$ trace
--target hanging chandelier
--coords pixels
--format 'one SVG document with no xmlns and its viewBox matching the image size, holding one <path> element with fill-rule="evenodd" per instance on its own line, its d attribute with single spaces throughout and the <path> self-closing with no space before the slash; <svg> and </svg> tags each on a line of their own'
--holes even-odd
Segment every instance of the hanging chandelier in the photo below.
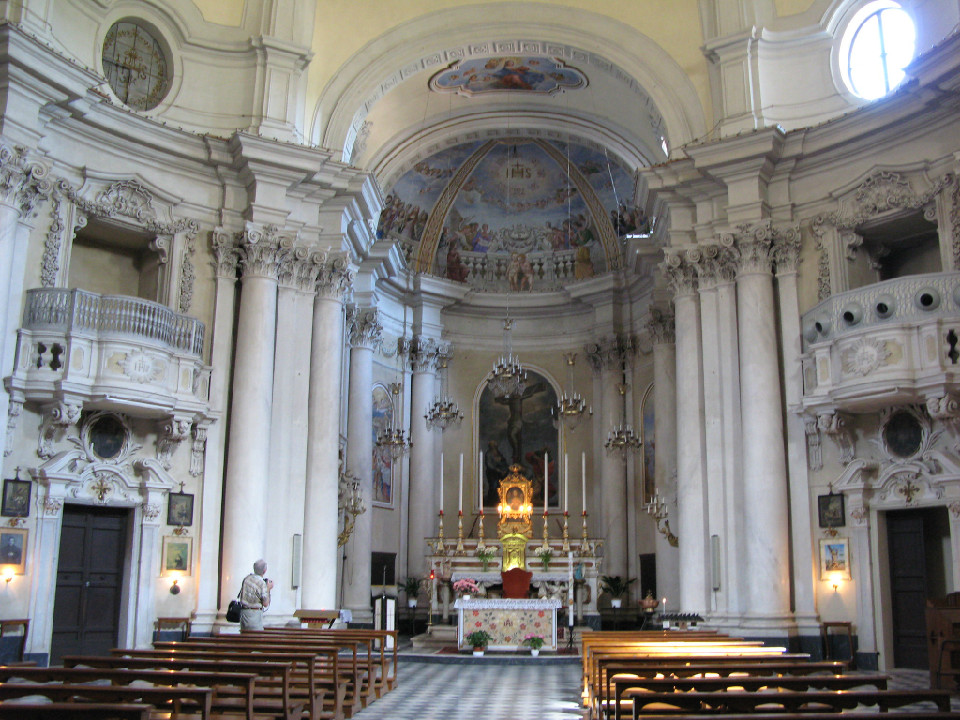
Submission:
<svg viewBox="0 0 960 720">
<path fill-rule="evenodd" d="M 629 452 L 638 452 L 642 446 L 642 442 L 640 438 L 634 431 L 631 425 L 626 423 L 626 393 L 630 386 L 623 382 L 616 386 L 622 398 L 623 420 L 621 424 L 611 429 L 604 446 L 609 453 L 620 452 L 625 459 Z"/>
<path fill-rule="evenodd" d="M 576 353 L 568 353 L 563 356 L 567 366 L 569 394 L 565 391 L 558 400 L 556 405 L 552 409 L 554 425 L 558 427 L 562 423 L 571 431 L 575 430 L 580 423 L 586 411 L 592 416 L 592 408 L 588 410 L 585 401 L 581 395 L 574 390 L 573 371 L 576 359 Z"/>
<path fill-rule="evenodd" d="M 447 395 L 447 378 L 448 360 L 446 356 L 440 355 L 438 359 L 441 376 L 441 393 L 428 408 L 425 417 L 428 427 L 437 428 L 442 432 L 452 425 L 459 425 L 463 418 L 456 402 Z"/>
<path fill-rule="evenodd" d="M 376 446 L 387 451 L 394 460 L 398 459 L 410 449 L 412 442 L 403 429 L 391 421 L 391 424 L 386 427 L 378 433 L 375 442 Z M 391 391 L 395 398 L 393 405 L 395 409 L 399 408 L 396 398 L 399 394 L 402 387 L 400 383 L 391 383 L 390 387 Z"/>
<path fill-rule="evenodd" d="M 495 362 L 491 372 L 488 376 L 488 384 L 496 398 L 516 397 L 523 394 L 528 384 L 528 377 L 527 372 L 520 363 L 519 358 L 513 355 L 511 335 L 513 320 L 508 317 L 503 322 L 504 334 L 504 352 Z"/>
</svg>

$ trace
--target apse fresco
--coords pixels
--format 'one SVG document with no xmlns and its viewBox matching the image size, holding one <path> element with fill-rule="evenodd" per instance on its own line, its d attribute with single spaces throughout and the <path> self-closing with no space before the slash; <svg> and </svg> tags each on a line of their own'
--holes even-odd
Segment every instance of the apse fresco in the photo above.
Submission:
<svg viewBox="0 0 960 720">
<path fill-rule="evenodd" d="M 518 138 L 465 144 L 442 151 L 422 161 L 400 178 L 388 195 L 378 228 L 380 237 L 394 236 L 433 249 L 431 274 L 498 290 L 518 292 L 553 289 L 569 281 L 582 280 L 609 270 L 611 253 L 620 253 L 615 239 L 646 224 L 640 212 L 630 207 L 635 185 L 626 170 L 603 152 L 575 144 Z"/>
<path fill-rule="evenodd" d="M 432 78 L 430 82 L 431 89 L 438 91 L 453 91 L 470 96 L 493 92 L 530 92 L 548 94 L 566 88 L 584 87 L 587 80 L 579 70 L 569 67 L 555 58 L 531 56 L 497 56 L 458 61 Z"/>
</svg>

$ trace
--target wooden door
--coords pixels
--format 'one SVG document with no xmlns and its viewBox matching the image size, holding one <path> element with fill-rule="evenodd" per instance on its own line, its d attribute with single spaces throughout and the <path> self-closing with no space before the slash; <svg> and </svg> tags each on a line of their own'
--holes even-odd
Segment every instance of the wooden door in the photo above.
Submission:
<svg viewBox="0 0 960 720">
<path fill-rule="evenodd" d="M 893 629 L 894 667 L 928 669 L 928 657 L 925 633 L 925 609 L 927 593 L 926 560 L 924 537 L 924 516 L 922 510 L 888 512 L 887 519 Z"/>
<path fill-rule="evenodd" d="M 128 510 L 122 509 L 99 508 L 67 504 L 64 508 L 53 616 L 53 631 L 50 663 L 57 665 L 66 654 L 103 654 L 117 645 L 123 582 L 123 572 L 127 541 Z"/>
</svg>

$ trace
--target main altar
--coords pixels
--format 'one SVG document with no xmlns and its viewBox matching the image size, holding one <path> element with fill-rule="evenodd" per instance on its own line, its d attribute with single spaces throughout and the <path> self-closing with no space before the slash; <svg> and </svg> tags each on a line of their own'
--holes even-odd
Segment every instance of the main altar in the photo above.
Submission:
<svg viewBox="0 0 960 720">
<path fill-rule="evenodd" d="M 463 636 L 476 629 L 486 629 L 494 639 L 489 646 L 493 649 L 517 649 L 526 633 L 535 632 L 545 637 L 545 649 L 555 649 L 563 628 L 583 624 L 599 630 L 599 615 L 597 607 L 598 581 L 601 571 L 603 542 L 588 537 L 586 513 L 582 513 L 578 538 L 570 538 L 568 513 L 543 513 L 541 537 L 535 539 L 531 482 L 521 474 L 521 466 L 513 465 L 509 475 L 500 481 L 496 539 L 487 539 L 484 512 L 480 512 L 465 537 L 462 514 L 458 519 L 457 537 L 445 537 L 442 513 L 438 536 L 426 539 L 429 549 L 431 618 L 447 624 L 453 610 L 457 613 L 458 645 L 463 648 Z M 531 571 L 530 597 L 517 599 L 503 597 L 501 573 L 515 568 Z M 479 589 L 468 598 L 454 599 L 453 584 L 462 579 L 472 580 Z"/>
</svg>

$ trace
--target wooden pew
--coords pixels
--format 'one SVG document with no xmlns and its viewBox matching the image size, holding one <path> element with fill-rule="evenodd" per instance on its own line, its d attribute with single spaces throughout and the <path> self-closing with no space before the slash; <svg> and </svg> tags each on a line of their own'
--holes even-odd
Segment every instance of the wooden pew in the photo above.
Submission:
<svg viewBox="0 0 960 720">
<path fill-rule="evenodd" d="M 43 703 L 31 704 L 0 702 L 0 717 L 4 720 L 150 720 L 150 715 L 154 708 L 146 704 L 92 703 Z"/>
<path fill-rule="evenodd" d="M 56 702 L 87 702 L 129 704 L 136 703 L 149 705 L 159 711 L 169 712 L 202 720 L 211 720 L 213 689 L 206 687 L 184 687 L 168 686 L 136 687 L 113 685 L 72 684 L 56 683 L 8 683 L 0 683 L 0 702 L 26 697 L 42 696 Z"/>
<path fill-rule="evenodd" d="M 632 694 L 633 704 L 633 719 L 648 720 L 647 714 L 661 715 L 672 712 L 718 714 L 731 714 L 736 717 L 751 716 L 756 712 L 797 714 L 801 712 L 804 718 L 807 712 L 836 713 L 846 710 L 853 710 L 860 706 L 876 707 L 881 712 L 922 702 L 934 702 L 940 712 L 950 712 L 950 697 L 948 692 L 931 690 L 887 690 L 883 691 L 729 692 L 637 692 Z"/>
<path fill-rule="evenodd" d="M 296 662 L 293 675 L 294 687 L 301 686 L 306 682 L 311 688 L 322 687 L 327 689 L 332 699 L 330 711 L 334 715 L 349 718 L 365 705 L 368 692 L 368 673 L 359 662 L 356 643 L 344 644 L 316 643 L 309 646 L 267 642 L 251 633 L 241 635 L 201 638 L 197 638 L 184 642 L 162 642 L 154 643 L 156 653 L 196 653 L 219 656 L 227 654 L 240 655 L 249 659 L 253 655 L 260 657 L 268 655 L 285 657 L 287 661 Z M 340 655 L 345 650 L 349 655 Z"/>
<path fill-rule="evenodd" d="M 298 717 L 304 715 L 312 720 L 341 720 L 345 717 L 344 686 L 337 683 L 338 656 L 331 650 L 322 667 L 319 655 L 313 652 L 271 651 L 250 650 L 241 647 L 227 648 L 209 646 L 205 648 L 189 648 L 148 650 L 113 649 L 110 654 L 115 657 L 155 660 L 177 659 L 219 661 L 232 667 L 235 662 L 250 662 L 279 663 L 286 667 L 285 679 L 257 683 L 257 712 L 268 712 L 280 706 L 287 717 Z"/>
<path fill-rule="evenodd" d="M 699 713 L 689 714 L 681 713 L 659 714 L 645 714 L 638 716 L 644 720 L 702 720 L 706 717 L 713 717 L 722 720 L 726 718 L 734 719 L 749 718 L 749 720 L 841 720 L 842 716 L 838 713 L 828 712 L 805 712 L 795 714 L 758 712 L 741 715 L 727 715 L 711 713 Z M 913 720 L 957 720 L 960 714 L 955 712 L 926 710 L 903 712 L 892 714 L 887 712 L 861 711 L 849 714 L 850 720 L 890 720 L 897 717 L 909 718 Z"/>
<path fill-rule="evenodd" d="M 632 714 L 633 695 L 648 692 L 714 692 L 731 691 L 757 692 L 763 690 L 780 690 L 805 691 L 814 689 L 829 690 L 848 690 L 868 686 L 878 690 L 886 690 L 888 683 L 888 676 L 881 674 L 843 675 L 784 675 L 682 678 L 668 677 L 642 677 L 611 673 L 608 685 L 613 685 L 614 689 L 612 696 L 604 698 L 602 707 L 608 716 L 612 707 L 615 720 L 620 719 L 624 710 Z"/>
<path fill-rule="evenodd" d="M 287 718 L 300 718 L 302 706 L 294 703 L 291 694 L 293 667 L 291 663 L 264 659 L 253 661 L 246 657 L 224 660 L 184 657 L 135 657 L 128 655 L 112 656 L 66 656 L 61 660 L 65 668 L 77 667 L 99 669 L 159 669 L 167 671 L 194 671 L 256 673 L 257 681 L 249 685 L 249 690 L 241 690 L 231 693 L 230 686 L 222 687 L 214 707 L 216 711 L 226 713 L 239 713 L 249 720 L 257 720 L 258 716 L 265 714 Z"/>
<path fill-rule="evenodd" d="M 225 672 L 221 669 L 211 670 L 133 669 L 128 668 L 50 667 L 20 667 L 0 666 L 0 682 L 8 683 L 12 680 L 21 679 L 35 683 L 45 683 L 56 682 L 70 684 L 88 683 L 103 680 L 109 681 L 113 686 L 125 686 L 136 681 L 147 682 L 157 686 L 175 686 L 179 684 L 187 684 L 212 689 L 211 707 L 222 708 L 225 703 L 220 702 L 221 697 L 245 698 L 245 707 L 252 707 L 256 680 L 258 676 L 255 672 Z"/>
</svg>

